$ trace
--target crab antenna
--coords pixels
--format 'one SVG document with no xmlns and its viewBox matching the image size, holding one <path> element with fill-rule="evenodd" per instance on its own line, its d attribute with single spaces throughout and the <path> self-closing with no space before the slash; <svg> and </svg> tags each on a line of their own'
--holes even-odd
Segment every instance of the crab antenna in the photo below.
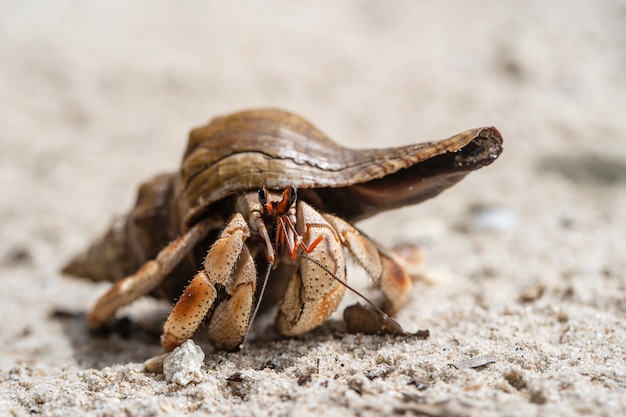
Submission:
<svg viewBox="0 0 626 417">
<path fill-rule="evenodd" d="M 325 266 L 315 259 L 304 255 L 301 257 L 315 264 L 323 270 L 334 279 L 343 285 L 349 290 L 361 298 L 367 303 L 379 314 L 386 320 L 388 320 L 399 328 L 406 335 L 410 335 L 396 320 L 392 318 L 387 314 L 379 307 L 370 300 L 364 295 L 354 288 L 345 282 L 340 279 Z"/>
<path fill-rule="evenodd" d="M 273 266 L 273 262 L 269 262 L 267 268 L 266 272 L 261 289 L 259 295 L 258 299 L 253 312 L 249 319 L 247 327 L 244 336 L 240 345 L 239 344 L 239 349 L 243 351 L 244 349 L 252 327 L 253 322 L 258 312 L 268 280 L 272 266 Z"/>
</svg>

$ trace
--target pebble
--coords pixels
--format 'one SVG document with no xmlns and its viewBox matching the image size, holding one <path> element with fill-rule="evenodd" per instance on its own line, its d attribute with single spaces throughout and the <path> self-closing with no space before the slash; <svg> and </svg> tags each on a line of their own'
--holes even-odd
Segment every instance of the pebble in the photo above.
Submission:
<svg viewBox="0 0 626 417">
<path fill-rule="evenodd" d="M 196 345 L 191 339 L 189 339 L 173 351 L 163 362 L 163 371 L 167 381 L 186 387 L 189 383 L 194 382 L 198 383 L 203 381 L 204 375 L 201 369 L 205 355 L 201 347 Z"/>
</svg>

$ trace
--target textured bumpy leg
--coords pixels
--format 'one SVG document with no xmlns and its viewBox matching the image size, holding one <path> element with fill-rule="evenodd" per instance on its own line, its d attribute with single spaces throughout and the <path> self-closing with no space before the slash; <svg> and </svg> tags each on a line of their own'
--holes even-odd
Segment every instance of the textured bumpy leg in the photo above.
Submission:
<svg viewBox="0 0 626 417">
<path fill-rule="evenodd" d="M 299 269 L 288 285 L 277 320 L 277 326 L 280 333 L 286 336 L 302 334 L 316 327 L 326 320 L 335 311 L 345 292 L 345 286 L 329 275 L 328 271 L 345 283 L 345 260 L 339 239 L 331 226 L 323 217 L 304 202 L 299 202 L 297 213 L 297 230 L 302 235 L 304 244 L 309 245 L 322 235 L 322 240 L 306 257 L 311 259 L 301 258 Z"/>
<path fill-rule="evenodd" d="M 250 234 L 248 226 L 241 214 L 236 214 L 221 233 L 220 237 L 208 251 L 202 270 L 196 274 L 179 299 L 166 321 L 161 339 L 162 346 L 167 350 L 171 350 L 193 336 L 194 333 L 213 305 L 217 296 L 216 285 L 220 285 L 238 297 L 240 292 L 244 292 L 248 290 L 235 288 L 233 293 L 233 280 L 246 286 L 237 275 L 237 271 L 249 271 L 251 259 L 248 252 L 244 242 Z M 241 265 L 242 258 L 245 265 Z"/>
<path fill-rule="evenodd" d="M 408 299 L 412 286 L 411 279 L 400 264 L 394 259 L 393 255 L 378 248 L 373 242 L 344 220 L 332 215 L 327 214 L 323 215 L 337 232 L 342 243 L 365 270 L 371 278 L 376 286 L 380 288 L 385 298 L 381 306 L 386 313 L 392 315 L 396 314 Z"/>
<path fill-rule="evenodd" d="M 209 325 L 209 338 L 217 349 L 226 350 L 232 350 L 238 347 L 244 338 L 252 310 L 256 285 L 257 272 L 251 254 L 245 245 L 233 274 L 231 284 L 225 288 L 231 297 L 218 305 L 211 318 Z"/>
<path fill-rule="evenodd" d="M 120 308 L 145 295 L 158 286 L 162 281 L 173 269 L 193 248 L 199 241 L 205 237 L 208 230 L 207 224 L 200 222 L 160 251 L 155 259 L 147 262 L 134 274 L 119 281 L 108 291 L 99 298 L 89 314 L 88 323 L 91 328 L 96 329 L 102 325 Z"/>
<path fill-rule="evenodd" d="M 393 257 L 380 253 L 383 270 L 379 284 L 381 290 L 385 297 L 381 307 L 386 313 L 392 316 L 396 314 L 404 306 L 410 295 L 412 287 L 412 282 L 409 276 L 403 267 Z"/>
</svg>

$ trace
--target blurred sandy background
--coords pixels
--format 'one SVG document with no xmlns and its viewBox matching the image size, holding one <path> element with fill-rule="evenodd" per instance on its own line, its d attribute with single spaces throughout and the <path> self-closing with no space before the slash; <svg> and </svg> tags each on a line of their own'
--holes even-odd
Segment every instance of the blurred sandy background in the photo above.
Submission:
<svg viewBox="0 0 626 417">
<path fill-rule="evenodd" d="M 622 1 L 448 1 L 347 1 L 275 2 L 63 1 L 0 1 L 0 415 L 314 415 L 333 413 L 364 416 L 393 415 L 626 415 L 626 239 L 626 4 Z M 411 303 L 398 318 L 409 330 L 430 329 L 428 341 L 343 334 L 336 320 L 298 339 L 253 342 L 246 354 L 213 352 L 207 344 L 203 381 L 184 388 L 166 383 L 162 376 L 142 372 L 142 361 L 161 352 L 156 338 L 140 332 L 101 338 L 88 336 L 81 316 L 106 287 L 61 276 L 58 268 L 108 226 L 111 219 L 131 207 L 139 181 L 178 167 L 189 129 L 223 113 L 257 106 L 275 106 L 301 113 L 339 143 L 355 147 L 380 147 L 443 138 L 472 127 L 495 125 L 504 134 L 506 150 L 500 159 L 430 202 L 370 219 L 360 226 L 385 244 L 416 242 L 427 252 L 427 281 L 416 284 Z M 143 300 L 122 314 L 158 321 L 168 309 Z M 485 354 L 497 355 L 497 362 L 475 369 L 456 369 L 447 365 Z"/>
</svg>

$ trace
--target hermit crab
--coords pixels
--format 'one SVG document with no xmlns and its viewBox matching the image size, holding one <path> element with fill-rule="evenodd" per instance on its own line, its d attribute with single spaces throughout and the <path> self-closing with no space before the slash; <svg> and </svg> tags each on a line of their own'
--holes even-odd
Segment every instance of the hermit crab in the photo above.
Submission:
<svg viewBox="0 0 626 417">
<path fill-rule="evenodd" d="M 350 149 L 337 145 L 302 117 L 282 110 L 258 109 L 216 118 L 205 126 L 192 130 L 179 173 L 161 175 L 140 186 L 136 206 L 89 249 L 65 266 L 64 273 L 116 283 L 98 299 L 88 317 L 90 327 L 99 328 L 111 319 L 119 308 L 146 294 L 177 301 L 163 327 L 162 346 L 169 351 L 193 336 L 197 328 L 206 320 L 210 341 L 219 349 L 234 349 L 241 345 L 262 295 L 264 303 L 280 303 L 276 326 L 282 336 L 300 335 L 322 324 L 336 309 L 346 291 L 346 252 L 358 262 L 382 294 L 380 309 L 393 316 L 407 301 L 412 284 L 399 258 L 363 234 L 351 223 L 374 214 L 429 199 L 459 181 L 468 173 L 494 161 L 502 151 L 502 138 L 494 127 L 475 128 L 443 140 L 387 149 Z"/>
</svg>

